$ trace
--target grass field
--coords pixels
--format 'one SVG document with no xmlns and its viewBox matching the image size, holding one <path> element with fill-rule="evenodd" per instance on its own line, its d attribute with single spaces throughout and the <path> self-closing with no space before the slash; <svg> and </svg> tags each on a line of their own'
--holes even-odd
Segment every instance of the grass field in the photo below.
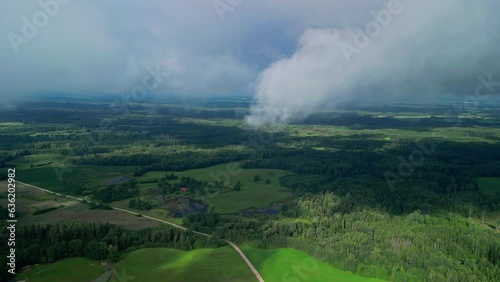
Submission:
<svg viewBox="0 0 500 282">
<path fill-rule="evenodd" d="M 239 165 L 229 164 L 225 164 L 205 168 L 189 170 L 182 172 L 172 172 L 179 177 L 187 176 L 210 183 L 217 181 L 224 181 L 226 185 L 232 187 L 240 180 L 242 186 L 241 191 L 233 191 L 221 193 L 208 198 L 209 208 L 215 207 L 216 212 L 221 213 L 234 213 L 250 207 L 261 208 L 270 205 L 271 203 L 281 201 L 291 196 L 291 193 L 284 187 L 279 184 L 279 177 L 291 174 L 285 170 L 269 169 L 241 169 Z M 163 171 L 147 172 L 144 176 L 138 178 L 138 181 L 146 181 L 154 179 L 159 179 L 169 172 Z M 255 174 L 261 178 L 258 182 L 254 181 Z M 264 183 L 268 179 L 270 180 L 270 184 Z"/>
<path fill-rule="evenodd" d="M 20 273 L 15 276 L 16 281 L 25 280 L 31 282 L 56 282 L 60 281 L 83 282 L 88 282 L 100 276 L 105 270 L 98 262 L 95 262 L 85 258 L 69 258 L 67 259 L 61 260 L 51 264 L 43 265 L 36 265 L 31 267 L 27 270 Z"/>
<path fill-rule="evenodd" d="M 72 222 L 76 221 L 91 222 L 109 222 L 123 227 L 127 229 L 138 229 L 155 227 L 160 224 L 157 222 L 118 211 L 112 210 L 100 210 L 102 209 L 91 210 L 85 205 L 77 201 L 57 196 L 17 183 L 16 198 L 17 207 L 16 214 L 19 220 L 17 224 L 24 225 L 28 225 L 36 223 L 40 224 L 58 222 Z M 62 208 L 38 215 L 33 215 L 34 211 L 50 207 L 56 207 L 60 205 L 65 205 Z M 7 187 L 7 181 L 0 181 L 0 187 Z M 2 193 L 3 197 L 7 192 Z"/>
<path fill-rule="evenodd" d="M 123 272 L 130 276 L 134 276 L 133 281 L 174 281 L 178 282 L 207 281 L 229 281 L 227 282 L 239 281 L 243 282 L 248 281 L 254 282 L 256 279 L 252 272 L 237 253 L 230 246 L 216 249 L 200 249 L 189 251 L 184 251 L 166 248 L 142 249 L 128 253 L 118 262 L 114 264 L 113 268 L 119 273 Z M 118 278 L 113 280 L 113 282 L 119 282 Z"/>
<path fill-rule="evenodd" d="M 332 281 L 339 282 L 346 282 L 383 281 L 377 279 L 362 277 L 348 272 L 342 271 L 313 258 L 306 253 L 293 249 L 288 248 L 274 249 L 259 249 L 247 246 L 239 246 L 243 251 L 262 276 L 265 281 L 297 281 L 320 282 Z"/>
<path fill-rule="evenodd" d="M 484 193 L 490 195 L 494 195 L 498 192 L 500 192 L 500 178 L 490 177 L 478 177 L 477 180 L 480 190 Z"/>
</svg>

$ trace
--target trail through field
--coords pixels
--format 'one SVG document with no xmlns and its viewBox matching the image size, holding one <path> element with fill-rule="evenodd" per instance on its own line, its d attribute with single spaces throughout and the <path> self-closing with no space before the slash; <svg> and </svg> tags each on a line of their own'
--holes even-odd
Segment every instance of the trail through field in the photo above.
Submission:
<svg viewBox="0 0 500 282">
<path fill-rule="evenodd" d="M 257 270 L 239 247 L 233 243 L 227 240 L 225 240 L 235 251 L 239 253 L 239 254 L 254 274 L 259 281 L 260 282 L 264 282 L 264 280 Z M 83 198 L 79 198 L 54 192 L 40 187 L 29 184 L 23 182 L 17 181 L 19 183 L 32 188 L 37 189 L 44 192 L 72 199 L 83 202 L 84 200 Z M 176 228 L 188 231 L 186 227 L 167 221 L 146 215 L 140 214 L 142 217 L 157 221 L 162 223 L 167 224 Z M 136 212 L 116 207 L 112 207 L 113 210 L 115 210 L 135 215 L 140 215 Z M 214 237 L 211 235 L 206 233 L 190 230 L 192 232 L 196 234 L 208 237 Z"/>
</svg>

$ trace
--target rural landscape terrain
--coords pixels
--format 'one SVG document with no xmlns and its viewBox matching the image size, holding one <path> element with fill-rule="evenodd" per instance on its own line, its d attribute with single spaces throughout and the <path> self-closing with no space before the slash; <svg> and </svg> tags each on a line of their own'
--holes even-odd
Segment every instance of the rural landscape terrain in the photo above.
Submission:
<svg viewBox="0 0 500 282">
<path fill-rule="evenodd" d="M 460 116 L 446 114 L 447 104 L 374 106 L 346 105 L 330 112 L 318 113 L 301 122 L 258 129 L 248 127 L 242 119 L 250 101 L 243 98 L 217 98 L 194 101 L 163 100 L 149 103 L 128 104 L 128 113 L 108 111 L 107 103 L 49 97 L 0 114 L 2 186 L 7 186 L 7 168 L 15 168 L 17 187 L 17 281 L 258 281 L 251 269 L 226 240 L 237 245 L 265 281 L 463 281 L 495 281 L 499 277 L 500 241 L 500 117 L 495 105 L 476 108 Z M 6 216 L 7 205 L 2 205 L 1 216 Z M 4 204 L 7 193 L 1 193 Z"/>
</svg>

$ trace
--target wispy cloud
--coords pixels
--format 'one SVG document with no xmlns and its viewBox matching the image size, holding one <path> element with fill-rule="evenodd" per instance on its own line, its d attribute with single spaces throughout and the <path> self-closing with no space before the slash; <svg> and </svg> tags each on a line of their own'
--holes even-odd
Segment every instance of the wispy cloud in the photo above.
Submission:
<svg viewBox="0 0 500 282">
<path fill-rule="evenodd" d="M 365 12 L 369 16 L 365 23 L 353 26 L 309 29 L 300 37 L 297 49 L 293 55 L 275 62 L 261 73 L 256 91 L 255 104 L 247 121 L 251 124 L 285 122 L 305 117 L 315 110 L 333 102 L 362 97 L 375 97 L 379 99 L 395 99 L 416 95 L 421 97 L 445 94 L 469 94 L 475 86 L 475 80 L 478 74 L 500 73 L 500 53 L 498 52 L 500 20 L 494 13 L 500 8 L 500 3 L 492 1 L 477 1 L 473 3 L 465 0 L 423 1 L 411 1 L 388 1 L 374 10 Z M 399 13 L 392 13 L 390 21 L 384 25 L 380 24 L 377 31 L 372 28 L 380 11 L 388 9 L 395 2 L 399 2 Z M 345 46 L 350 46 L 356 51 L 346 53 Z"/>
</svg>

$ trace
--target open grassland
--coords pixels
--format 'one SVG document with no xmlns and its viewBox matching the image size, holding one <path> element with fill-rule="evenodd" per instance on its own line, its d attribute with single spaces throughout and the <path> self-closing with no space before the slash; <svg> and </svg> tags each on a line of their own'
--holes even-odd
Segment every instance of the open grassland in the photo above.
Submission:
<svg viewBox="0 0 500 282">
<path fill-rule="evenodd" d="M 174 281 L 178 282 L 207 281 L 225 281 L 229 282 L 238 281 L 256 281 L 256 278 L 248 267 L 238 254 L 230 246 L 216 249 L 198 249 L 190 251 L 183 251 L 174 249 L 162 248 L 154 248 L 137 250 L 124 255 L 122 259 L 113 266 L 119 274 L 123 270 L 129 276 L 133 276 L 135 281 Z M 120 282 L 116 278 L 112 282 Z"/>
<path fill-rule="evenodd" d="M 226 186 L 232 187 L 239 181 L 241 184 L 241 191 L 233 191 L 217 193 L 207 198 L 210 208 L 214 207 L 216 212 L 224 214 L 237 212 L 250 207 L 260 208 L 265 207 L 275 202 L 281 201 L 292 196 L 288 189 L 280 185 L 279 178 L 291 174 L 285 170 L 269 169 L 241 169 L 238 164 L 233 163 L 213 166 L 201 169 L 194 169 L 181 172 L 172 172 L 179 177 L 191 177 L 201 181 L 212 183 L 216 181 L 223 181 Z M 138 178 L 138 181 L 149 181 L 163 177 L 169 172 L 154 171 L 146 173 L 144 176 Z M 255 175 L 259 176 L 259 181 L 254 181 Z M 174 182 L 177 180 L 170 180 Z M 269 179 L 268 183 L 265 182 Z"/>
<path fill-rule="evenodd" d="M 152 221 L 144 218 L 113 210 L 103 210 L 99 209 L 91 210 L 85 205 L 77 201 L 43 192 L 33 188 L 17 183 L 16 196 L 16 215 L 19 220 L 17 224 L 26 225 L 39 223 L 39 224 L 59 222 L 72 222 L 76 221 L 91 222 L 109 222 L 123 227 L 127 229 L 139 229 L 159 226 L 158 222 Z M 65 206 L 49 212 L 37 215 L 32 215 L 35 211 L 58 206 Z M 0 186 L 6 187 L 8 182 L 0 180 Z M 5 196 L 6 192 L 1 194 Z"/>
<path fill-rule="evenodd" d="M 69 259 L 64 259 L 51 264 L 37 265 L 31 267 L 15 276 L 16 281 L 21 281 L 23 280 L 31 282 L 56 282 L 60 281 L 83 282 L 88 282 L 100 276 L 105 270 L 98 262 L 95 262 L 85 258 L 67 258 Z"/>
<path fill-rule="evenodd" d="M 500 178 L 496 177 L 478 177 L 477 180 L 480 190 L 484 193 L 490 195 L 495 195 L 496 193 L 500 192 Z"/>
<path fill-rule="evenodd" d="M 167 221 L 180 225 L 184 224 L 183 223 L 183 218 L 170 216 L 169 211 L 165 208 L 163 207 L 155 208 L 148 210 L 140 210 L 129 208 L 129 207 L 128 203 L 130 199 L 127 199 L 111 203 L 113 207 L 119 207 L 117 208 L 127 209 L 132 211 L 137 212 L 137 214 L 145 215 L 165 220 L 169 220 Z M 142 217 L 134 216 L 135 217 L 140 219 L 144 219 Z"/>
<path fill-rule="evenodd" d="M 297 250 L 288 248 L 272 249 L 259 249 L 247 246 L 241 246 L 242 250 L 257 269 L 265 281 L 297 281 L 320 282 L 332 281 L 339 282 L 354 282 L 383 281 L 378 279 L 368 278 L 357 275 L 337 269 L 312 257 L 305 253 Z"/>
</svg>

